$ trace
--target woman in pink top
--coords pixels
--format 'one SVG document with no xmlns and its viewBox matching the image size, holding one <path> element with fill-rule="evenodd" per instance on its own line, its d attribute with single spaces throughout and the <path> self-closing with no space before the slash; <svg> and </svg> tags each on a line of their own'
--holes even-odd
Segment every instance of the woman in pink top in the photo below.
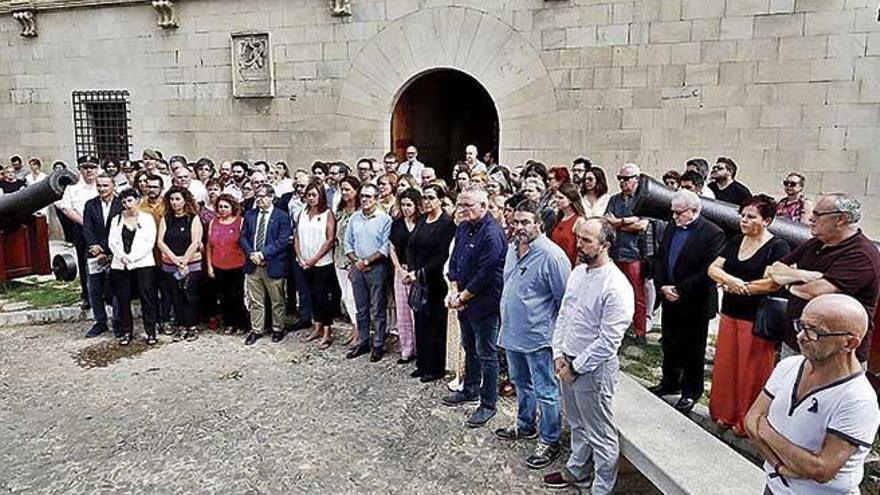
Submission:
<svg viewBox="0 0 880 495">
<path fill-rule="evenodd" d="M 217 199 L 215 205 L 215 217 L 208 226 L 208 239 L 206 252 L 208 277 L 215 280 L 219 293 L 221 311 L 226 333 L 244 332 L 249 329 L 249 322 L 246 308 L 244 306 L 244 272 L 245 256 L 239 244 L 242 221 L 239 204 L 230 194 L 221 194 Z"/>
</svg>

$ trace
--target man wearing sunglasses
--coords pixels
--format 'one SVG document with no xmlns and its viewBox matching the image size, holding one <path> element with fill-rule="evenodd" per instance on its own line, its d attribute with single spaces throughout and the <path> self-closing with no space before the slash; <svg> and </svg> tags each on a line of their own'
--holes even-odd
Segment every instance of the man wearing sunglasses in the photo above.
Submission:
<svg viewBox="0 0 880 495">
<path fill-rule="evenodd" d="M 787 286 L 790 295 L 786 313 L 788 321 L 799 318 L 808 302 L 821 295 L 839 293 L 851 296 L 861 303 L 868 314 L 874 315 L 880 287 L 880 252 L 871 240 L 867 238 L 857 226 L 861 216 L 861 204 L 847 193 L 830 193 L 821 196 L 812 212 L 810 220 L 812 238 L 799 246 L 779 261 L 768 268 L 767 278 L 747 284 L 765 285 L 772 290 Z M 781 353 L 782 358 L 798 353 L 799 347 L 796 330 L 791 324 L 785 328 Z M 873 329 L 873 321 L 869 321 L 867 334 L 855 354 L 861 363 L 867 363 Z"/>
<path fill-rule="evenodd" d="M 634 195 L 638 188 L 640 171 L 636 164 L 629 163 L 622 166 L 619 171 L 617 177 L 620 193 L 613 195 L 609 200 L 605 215 L 609 222 L 617 231 L 617 235 L 609 253 L 612 259 L 625 275 L 633 287 L 636 299 L 633 327 L 637 344 L 643 346 L 646 342 L 647 313 L 646 304 L 645 279 L 647 275 L 642 273 L 642 254 L 639 248 L 639 238 L 648 226 L 648 220 L 633 215 L 632 208 L 634 201 Z"/>
<path fill-rule="evenodd" d="M 863 474 L 863 465 L 880 424 L 877 398 L 855 355 L 868 330 L 869 319 L 861 303 L 852 297 L 840 294 L 825 294 L 812 299 L 806 306 L 800 319 L 793 321 L 803 355 L 786 358 L 778 364 L 746 416 L 745 425 L 748 435 L 765 460 L 763 468 L 767 476 L 765 492 L 773 495 L 796 494 L 858 493 Z"/>
<path fill-rule="evenodd" d="M 71 237 L 75 247 L 81 288 L 82 309 L 87 309 L 91 307 L 88 296 L 87 273 L 87 247 L 82 233 L 83 217 L 86 202 L 98 196 L 98 191 L 96 185 L 96 178 L 98 174 L 98 158 L 90 155 L 84 155 L 77 159 L 80 176 L 78 182 L 66 188 L 63 196 L 57 205 L 63 213 L 71 222 Z"/>
<path fill-rule="evenodd" d="M 738 206 L 751 197 L 752 193 L 746 186 L 735 180 L 737 174 L 738 168 L 735 162 L 730 157 L 717 157 L 716 164 L 712 167 L 711 174 L 712 181 L 708 184 L 708 188 L 712 191 L 716 199 L 730 203 Z"/>
</svg>

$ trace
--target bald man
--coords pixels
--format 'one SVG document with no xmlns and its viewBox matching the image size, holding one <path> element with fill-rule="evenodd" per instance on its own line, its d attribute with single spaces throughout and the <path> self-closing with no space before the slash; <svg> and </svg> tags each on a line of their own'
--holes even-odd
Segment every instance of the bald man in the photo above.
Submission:
<svg viewBox="0 0 880 495">
<path fill-rule="evenodd" d="M 843 494 L 858 493 L 863 474 L 863 466 L 880 423 L 880 413 L 876 395 L 864 374 L 855 353 L 868 328 L 868 316 L 862 304 L 852 297 L 841 294 L 828 294 L 812 298 L 795 324 L 802 355 L 789 357 L 779 363 L 746 416 L 745 424 L 747 433 L 765 460 L 763 467 L 767 475 L 765 494 Z"/>
</svg>

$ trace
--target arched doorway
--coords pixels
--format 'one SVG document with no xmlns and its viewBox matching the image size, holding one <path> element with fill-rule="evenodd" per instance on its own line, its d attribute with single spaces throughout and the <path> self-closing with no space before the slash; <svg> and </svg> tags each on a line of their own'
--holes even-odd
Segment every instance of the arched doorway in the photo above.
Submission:
<svg viewBox="0 0 880 495">
<path fill-rule="evenodd" d="M 419 160 L 429 166 L 434 167 L 439 177 L 450 179 L 453 165 L 464 158 L 464 149 L 469 144 L 477 145 L 481 157 L 490 150 L 497 161 L 499 145 L 499 120 L 495 104 L 486 89 L 474 78 L 460 71 L 451 69 L 440 69 L 423 73 L 410 82 L 399 95 L 392 114 L 391 131 L 392 148 L 400 160 L 404 159 L 406 147 L 412 144 L 419 148 Z"/>
</svg>

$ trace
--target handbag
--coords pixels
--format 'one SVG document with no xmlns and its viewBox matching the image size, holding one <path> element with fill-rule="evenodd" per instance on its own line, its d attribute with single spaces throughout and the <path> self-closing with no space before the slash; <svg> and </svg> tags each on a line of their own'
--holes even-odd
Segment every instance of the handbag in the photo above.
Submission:
<svg viewBox="0 0 880 495">
<path fill-rule="evenodd" d="M 762 296 L 759 302 L 752 330 L 752 334 L 757 337 L 774 342 L 781 342 L 783 338 L 788 300 L 787 298 L 770 295 Z"/>
<path fill-rule="evenodd" d="M 422 269 L 417 271 L 416 280 L 411 284 L 408 298 L 408 302 L 413 312 L 423 312 L 427 309 L 429 296 L 428 289 Z"/>
</svg>

